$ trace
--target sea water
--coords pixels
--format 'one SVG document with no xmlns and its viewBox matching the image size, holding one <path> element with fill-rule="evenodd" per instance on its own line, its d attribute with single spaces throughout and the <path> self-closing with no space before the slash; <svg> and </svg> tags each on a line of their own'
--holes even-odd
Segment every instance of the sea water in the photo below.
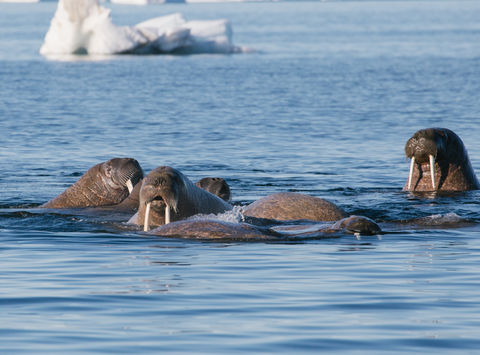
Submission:
<svg viewBox="0 0 480 355">
<path fill-rule="evenodd" d="M 189 20 L 229 19 L 233 29 L 233 43 L 254 49 L 251 53 L 230 55 L 74 57 L 58 60 L 41 56 L 39 51 L 57 4 L 53 2 L 30 4 L 0 4 L 0 281 L 0 352 L 20 354 L 129 353 L 475 353 L 480 346 L 480 232 L 479 191 L 443 196 L 415 196 L 402 191 L 409 169 L 403 150 L 406 140 L 418 129 L 436 126 L 452 129 L 463 139 L 475 170 L 480 171 L 479 121 L 480 113 L 480 3 L 473 1 L 296 2 L 264 3 L 176 4 L 141 6 L 110 5 L 114 24 L 130 26 L 150 18 L 180 12 Z M 217 243 L 147 236 L 120 221 L 113 223 L 103 218 L 40 210 L 35 207 L 63 191 L 93 165 L 114 157 L 135 157 L 147 172 L 160 165 L 173 165 L 194 181 L 206 176 L 221 176 L 230 184 L 235 205 L 243 205 L 277 191 L 295 191 L 326 198 L 353 214 L 365 215 L 379 222 L 386 234 L 371 237 L 343 235 L 334 238 L 294 243 Z"/>
</svg>

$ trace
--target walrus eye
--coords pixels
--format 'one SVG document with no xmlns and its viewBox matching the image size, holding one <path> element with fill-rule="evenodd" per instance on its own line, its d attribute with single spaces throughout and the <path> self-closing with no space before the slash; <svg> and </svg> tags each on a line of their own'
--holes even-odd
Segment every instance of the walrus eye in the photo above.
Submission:
<svg viewBox="0 0 480 355">
<path fill-rule="evenodd" d="M 166 184 L 166 179 L 162 178 L 158 178 L 154 180 L 153 185 L 156 186 L 162 186 Z"/>
<path fill-rule="evenodd" d="M 112 167 L 108 164 L 105 169 L 105 175 L 109 178 L 113 177 L 112 176 Z"/>
</svg>

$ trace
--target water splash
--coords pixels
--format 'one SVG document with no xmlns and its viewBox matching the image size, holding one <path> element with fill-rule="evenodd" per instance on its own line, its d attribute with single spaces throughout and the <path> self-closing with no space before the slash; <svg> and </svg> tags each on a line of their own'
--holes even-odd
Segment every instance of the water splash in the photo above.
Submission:
<svg viewBox="0 0 480 355">
<path fill-rule="evenodd" d="M 200 214 L 193 216 L 188 219 L 193 220 L 200 220 L 207 219 L 233 223 L 239 223 L 244 221 L 243 210 L 243 206 L 234 206 L 232 210 L 219 214 Z"/>
</svg>

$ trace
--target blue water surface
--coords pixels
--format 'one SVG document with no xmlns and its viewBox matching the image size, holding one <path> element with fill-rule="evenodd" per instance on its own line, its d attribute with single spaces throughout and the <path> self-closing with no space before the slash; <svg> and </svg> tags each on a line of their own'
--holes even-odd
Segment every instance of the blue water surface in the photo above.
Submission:
<svg viewBox="0 0 480 355">
<path fill-rule="evenodd" d="M 139 6 L 109 5 L 115 25 L 131 25 L 153 17 L 178 12 L 190 20 L 226 18 L 232 22 L 234 43 L 254 49 L 251 53 L 231 55 L 77 57 L 60 60 L 42 57 L 38 52 L 57 5 L 54 1 L 34 4 L 0 4 L 0 268 L 0 352 L 9 354 L 162 353 L 381 353 L 476 353 L 480 345 L 480 228 L 479 191 L 433 197 L 413 196 L 401 191 L 409 171 L 403 150 L 406 140 L 418 129 L 437 126 L 453 129 L 464 141 L 475 171 L 480 171 L 479 119 L 480 115 L 480 3 L 475 1 L 399 1 L 291 2 L 264 3 L 174 4 Z M 146 236 L 122 223 L 73 213 L 42 212 L 34 208 L 65 190 L 93 165 L 117 156 L 135 157 L 146 172 L 162 164 L 176 167 L 194 181 L 206 176 L 222 176 L 231 186 L 234 204 L 241 205 L 278 191 L 298 191 L 331 200 L 351 214 L 360 214 L 375 219 L 387 233 L 371 237 L 343 235 L 336 238 L 290 243 L 207 242 Z"/>
</svg>

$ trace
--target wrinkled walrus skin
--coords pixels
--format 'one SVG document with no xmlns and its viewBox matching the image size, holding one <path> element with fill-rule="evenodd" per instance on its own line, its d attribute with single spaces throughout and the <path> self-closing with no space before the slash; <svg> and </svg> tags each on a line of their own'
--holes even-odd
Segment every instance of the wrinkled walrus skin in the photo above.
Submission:
<svg viewBox="0 0 480 355">
<path fill-rule="evenodd" d="M 92 167 L 78 180 L 57 197 L 40 206 L 44 208 L 69 208 L 92 207 L 112 205 L 122 202 L 129 194 L 134 185 L 143 178 L 143 172 L 139 164 L 135 159 L 129 158 L 114 158 L 103 163 L 98 164 Z"/>
<path fill-rule="evenodd" d="M 409 177 L 403 189 L 412 192 L 457 191 L 478 190 L 480 186 L 472 167 L 465 147 L 461 139 L 453 131 L 443 128 L 430 128 L 417 131 L 407 142 L 405 146 L 405 154 L 411 161 Z"/>
<path fill-rule="evenodd" d="M 305 219 L 317 221 L 336 221 L 346 216 L 345 212 L 334 204 L 323 199 L 299 193 L 287 192 L 273 194 L 260 199 L 245 207 L 243 214 L 250 217 L 270 219 L 281 220 L 294 220 Z"/>
</svg>

